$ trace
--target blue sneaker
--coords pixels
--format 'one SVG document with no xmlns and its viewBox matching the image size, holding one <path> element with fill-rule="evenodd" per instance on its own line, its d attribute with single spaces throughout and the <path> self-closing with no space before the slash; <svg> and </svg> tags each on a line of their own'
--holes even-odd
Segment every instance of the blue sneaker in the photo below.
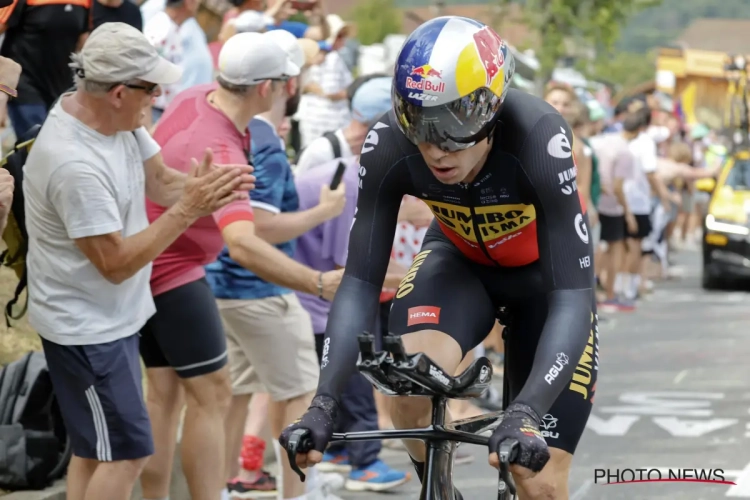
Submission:
<svg viewBox="0 0 750 500">
<path fill-rule="evenodd" d="M 411 477 L 410 473 L 396 470 L 391 468 L 382 461 L 378 460 L 366 467 L 352 469 L 352 470 L 345 484 L 345 488 L 350 491 L 367 491 L 380 492 L 388 490 L 401 485 L 409 481 Z"/>
<path fill-rule="evenodd" d="M 338 453 L 334 453 L 324 452 L 323 459 L 316 467 L 321 472 L 329 473 L 333 472 L 342 473 L 349 473 L 352 469 L 346 450 Z"/>
</svg>

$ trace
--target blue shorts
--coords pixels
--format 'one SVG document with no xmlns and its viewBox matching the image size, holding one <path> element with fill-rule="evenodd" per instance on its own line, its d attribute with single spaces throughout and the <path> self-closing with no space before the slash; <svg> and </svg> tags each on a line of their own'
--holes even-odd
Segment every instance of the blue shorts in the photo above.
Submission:
<svg viewBox="0 0 750 500">
<path fill-rule="evenodd" d="M 154 451 L 151 427 L 143 396 L 139 355 L 139 336 L 135 334 L 128 337 L 103 344 L 75 346 L 61 345 L 42 339 L 43 347 L 55 394 L 76 456 L 105 462 L 140 459 L 152 455 Z"/>
</svg>

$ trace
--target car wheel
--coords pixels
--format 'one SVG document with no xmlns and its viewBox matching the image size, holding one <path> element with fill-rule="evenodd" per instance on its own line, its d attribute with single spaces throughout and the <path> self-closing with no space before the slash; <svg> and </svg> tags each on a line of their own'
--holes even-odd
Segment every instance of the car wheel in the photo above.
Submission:
<svg viewBox="0 0 750 500">
<path fill-rule="evenodd" d="M 726 280 L 721 276 L 711 272 L 708 268 L 708 266 L 704 265 L 702 273 L 702 288 L 706 290 L 720 290 L 726 288 Z"/>
</svg>

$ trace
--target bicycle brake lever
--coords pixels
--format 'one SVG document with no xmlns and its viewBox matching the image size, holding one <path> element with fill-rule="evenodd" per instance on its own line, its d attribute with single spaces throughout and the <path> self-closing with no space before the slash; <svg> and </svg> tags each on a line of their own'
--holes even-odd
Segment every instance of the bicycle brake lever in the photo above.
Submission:
<svg viewBox="0 0 750 500">
<path fill-rule="evenodd" d="M 309 436 L 310 432 L 305 429 L 297 429 L 290 435 L 286 449 L 290 465 L 293 471 L 299 476 L 301 481 L 305 483 L 306 476 L 296 463 L 296 455 L 302 453 L 306 453 L 313 449 L 313 443 Z"/>
<path fill-rule="evenodd" d="M 503 500 L 507 499 L 509 494 L 511 498 L 515 498 L 517 491 L 509 470 L 510 463 L 516 459 L 518 454 L 518 448 L 519 444 L 517 440 L 504 440 L 500 445 L 498 450 L 499 464 L 498 499 Z"/>
<path fill-rule="evenodd" d="M 502 441 L 499 447 L 498 455 L 500 463 L 503 464 L 503 463 L 507 465 L 514 461 L 517 457 L 519 444 L 517 440 L 513 439 Z"/>
</svg>

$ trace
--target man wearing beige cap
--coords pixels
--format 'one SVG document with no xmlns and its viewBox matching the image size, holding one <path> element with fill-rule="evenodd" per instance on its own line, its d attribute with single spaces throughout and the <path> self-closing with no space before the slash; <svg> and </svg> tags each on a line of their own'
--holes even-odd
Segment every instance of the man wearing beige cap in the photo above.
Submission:
<svg viewBox="0 0 750 500">
<path fill-rule="evenodd" d="M 155 439 L 155 454 L 141 475 L 144 499 L 165 499 L 168 495 L 177 428 L 184 398 L 186 409 L 181 444 L 182 464 L 192 500 L 218 500 L 220 492 L 226 485 L 224 471 L 225 452 L 224 421 L 232 396 L 227 365 L 227 341 L 214 297 L 205 277 L 204 266 L 224 257 L 223 249 L 240 266 L 271 282 L 331 298 L 341 278 L 339 272 L 319 273 L 299 264 L 255 234 L 254 214 L 250 204 L 232 204 L 196 222 L 154 261 L 151 283 L 156 312 L 141 331 L 141 355 L 147 368 L 148 386 L 148 407 Z M 154 138 L 161 146 L 165 161 L 179 170 L 188 170 L 190 157 L 207 148 L 212 148 L 222 163 L 248 163 L 250 147 L 248 124 L 255 115 L 269 111 L 289 79 L 299 74 L 299 68 L 271 38 L 257 33 L 242 33 L 231 38 L 223 45 L 219 58 L 219 73 L 216 83 L 192 88 L 181 92 L 169 105 L 155 130 Z M 158 220 L 168 209 L 157 202 L 148 201 L 147 212 L 150 220 Z"/>
<path fill-rule="evenodd" d="M 72 56 L 77 90 L 62 96 L 49 113 L 25 164 L 23 186 L 29 244 L 27 259 L 30 323 L 40 334 L 55 394 L 75 453 L 68 468 L 67 500 L 128 500 L 136 480 L 153 449 L 151 427 L 143 400 L 137 333 L 156 310 L 148 287 L 152 261 L 198 218 L 247 197 L 242 170 L 213 168 L 209 153 L 200 165 L 194 160 L 189 176 L 164 168 L 158 146 L 139 124 L 152 96 L 159 94 L 159 86 L 180 79 L 180 69 L 162 59 L 138 30 L 123 23 L 107 23 L 92 32 L 81 52 Z M 145 208 L 146 196 L 171 207 L 149 226 Z"/>
</svg>

